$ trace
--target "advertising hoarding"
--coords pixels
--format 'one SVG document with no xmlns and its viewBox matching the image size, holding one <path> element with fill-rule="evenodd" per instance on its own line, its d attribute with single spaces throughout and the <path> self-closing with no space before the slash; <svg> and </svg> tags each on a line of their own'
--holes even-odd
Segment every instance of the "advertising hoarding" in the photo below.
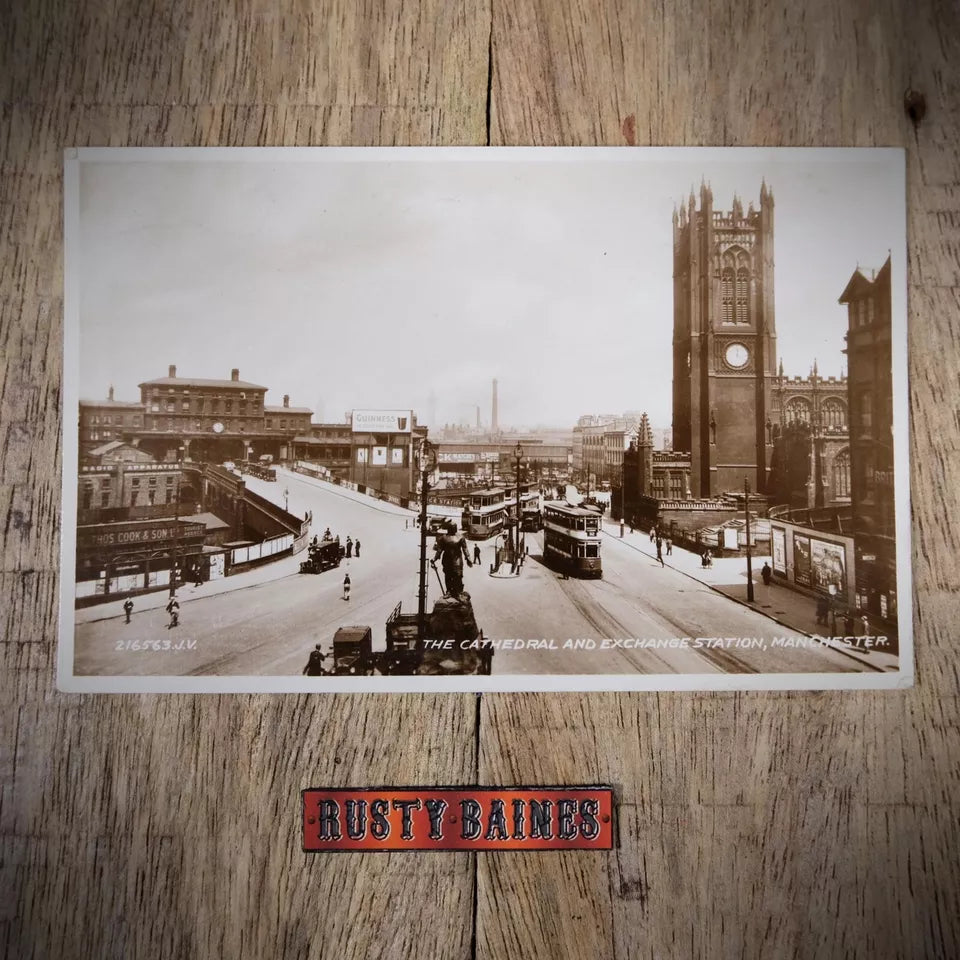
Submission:
<svg viewBox="0 0 960 960">
<path fill-rule="evenodd" d="M 784 529 L 773 527 L 771 531 L 772 557 L 772 568 L 775 573 L 786 575 L 786 533 Z"/>
<path fill-rule="evenodd" d="M 363 410 L 354 410 L 352 414 L 352 433 L 410 433 L 412 425 L 412 410 L 385 410 L 365 409 Z"/>
<path fill-rule="evenodd" d="M 835 596 L 844 597 L 846 590 L 845 561 L 844 547 L 840 544 L 810 538 L 810 566 L 812 577 L 812 587 L 829 594 L 831 586 L 835 588 Z"/>
<path fill-rule="evenodd" d="M 811 586 L 811 572 L 810 539 L 804 536 L 799 536 L 795 534 L 793 538 L 794 560 L 794 579 L 797 584 Z"/>
</svg>

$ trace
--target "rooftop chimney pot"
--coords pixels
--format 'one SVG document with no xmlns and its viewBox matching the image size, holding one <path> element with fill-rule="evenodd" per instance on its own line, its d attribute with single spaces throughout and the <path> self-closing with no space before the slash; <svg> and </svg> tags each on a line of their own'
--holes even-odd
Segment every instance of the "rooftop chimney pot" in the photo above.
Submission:
<svg viewBox="0 0 960 960">
<path fill-rule="evenodd" d="M 283 397 L 283 405 L 285 408 L 289 407 L 290 396 L 285 394 Z"/>
<path fill-rule="evenodd" d="M 239 382 L 239 369 L 234 367 L 231 371 L 231 380 L 235 382 Z"/>
<path fill-rule="evenodd" d="M 168 374 L 169 378 L 176 378 L 176 365 L 169 365 Z"/>
</svg>

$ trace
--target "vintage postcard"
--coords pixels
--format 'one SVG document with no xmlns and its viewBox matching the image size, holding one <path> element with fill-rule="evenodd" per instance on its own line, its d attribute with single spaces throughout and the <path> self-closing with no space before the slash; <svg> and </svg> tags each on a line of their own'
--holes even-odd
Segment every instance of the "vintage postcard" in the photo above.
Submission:
<svg viewBox="0 0 960 960">
<path fill-rule="evenodd" d="M 65 156 L 65 324 L 62 584 L 59 686 L 71 691 L 463 691 L 895 688 L 913 683 L 908 436 L 904 155 L 898 149 L 71 149 Z"/>
</svg>

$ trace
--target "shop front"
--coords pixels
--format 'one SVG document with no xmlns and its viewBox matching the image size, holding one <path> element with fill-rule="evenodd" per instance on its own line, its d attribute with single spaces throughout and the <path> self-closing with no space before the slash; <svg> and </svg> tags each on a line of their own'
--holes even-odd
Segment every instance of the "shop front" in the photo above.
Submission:
<svg viewBox="0 0 960 960">
<path fill-rule="evenodd" d="M 209 568 L 209 561 L 204 556 L 205 525 L 191 520 L 162 519 L 78 526 L 76 562 L 76 601 L 79 606 L 118 598 L 133 593 L 169 587 L 171 576 L 180 583 L 188 574 L 202 577 Z"/>
</svg>

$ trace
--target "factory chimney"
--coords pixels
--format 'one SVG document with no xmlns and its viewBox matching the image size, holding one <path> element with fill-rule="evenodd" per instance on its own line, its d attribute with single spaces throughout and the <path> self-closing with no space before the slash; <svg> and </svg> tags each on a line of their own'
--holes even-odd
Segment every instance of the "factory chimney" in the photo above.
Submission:
<svg viewBox="0 0 960 960">
<path fill-rule="evenodd" d="M 491 432 L 495 435 L 498 431 L 498 382 L 496 378 L 494 378 L 492 384 L 492 407 Z"/>
</svg>

